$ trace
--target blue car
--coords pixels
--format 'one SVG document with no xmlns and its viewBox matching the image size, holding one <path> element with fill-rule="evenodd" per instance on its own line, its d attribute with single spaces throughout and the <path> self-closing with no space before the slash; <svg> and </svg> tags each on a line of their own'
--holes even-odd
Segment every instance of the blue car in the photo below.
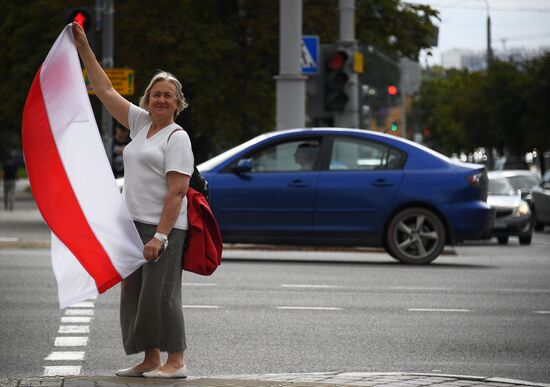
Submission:
<svg viewBox="0 0 550 387">
<path fill-rule="evenodd" d="M 224 242 L 239 243 L 351 246 L 383 246 L 390 255 L 403 263 L 426 264 L 437 258 L 446 244 L 455 244 L 466 239 L 479 239 L 491 225 L 493 214 L 487 203 L 487 175 L 484 166 L 456 162 L 432 150 L 410 141 L 376 132 L 352 129 L 318 128 L 280 131 L 264 134 L 225 152 L 199 165 L 199 169 L 209 182 L 211 207 L 219 223 Z"/>
</svg>

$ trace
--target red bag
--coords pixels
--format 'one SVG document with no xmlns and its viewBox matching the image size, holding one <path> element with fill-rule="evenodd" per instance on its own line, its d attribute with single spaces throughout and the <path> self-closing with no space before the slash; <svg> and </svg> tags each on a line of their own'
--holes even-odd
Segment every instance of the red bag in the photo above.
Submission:
<svg viewBox="0 0 550 387">
<path fill-rule="evenodd" d="M 218 225 L 206 199 L 202 194 L 190 187 L 187 192 L 188 206 L 188 219 L 189 223 L 186 247 L 183 254 L 183 270 L 206 276 L 211 275 L 221 263 L 223 244 Z"/>
</svg>

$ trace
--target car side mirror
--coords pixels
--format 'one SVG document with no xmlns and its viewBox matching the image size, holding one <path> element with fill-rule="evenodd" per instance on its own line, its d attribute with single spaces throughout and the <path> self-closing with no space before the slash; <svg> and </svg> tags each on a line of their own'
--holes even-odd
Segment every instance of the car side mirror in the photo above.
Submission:
<svg viewBox="0 0 550 387">
<path fill-rule="evenodd" d="M 241 159 L 236 166 L 232 168 L 232 172 L 239 174 L 244 173 L 251 172 L 252 168 L 252 159 Z"/>
</svg>

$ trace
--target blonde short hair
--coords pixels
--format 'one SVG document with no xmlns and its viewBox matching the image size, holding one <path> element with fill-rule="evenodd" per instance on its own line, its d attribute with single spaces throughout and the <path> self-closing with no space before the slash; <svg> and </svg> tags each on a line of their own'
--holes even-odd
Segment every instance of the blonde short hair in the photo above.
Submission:
<svg viewBox="0 0 550 387">
<path fill-rule="evenodd" d="M 145 110 L 149 111 L 148 104 L 149 106 L 150 93 L 152 88 L 157 82 L 162 81 L 167 81 L 171 83 L 175 86 L 176 90 L 177 107 L 173 117 L 176 118 L 188 105 L 183 94 L 182 89 L 182 85 L 172 73 L 161 71 L 154 75 L 146 89 L 143 96 L 139 99 L 139 106 Z"/>
</svg>

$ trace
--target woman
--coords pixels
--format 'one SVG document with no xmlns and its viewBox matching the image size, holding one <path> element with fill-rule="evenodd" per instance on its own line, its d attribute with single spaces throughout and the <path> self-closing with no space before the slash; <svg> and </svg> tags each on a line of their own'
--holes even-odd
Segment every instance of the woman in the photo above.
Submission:
<svg viewBox="0 0 550 387">
<path fill-rule="evenodd" d="M 116 91 L 95 57 L 80 25 L 73 23 L 72 28 L 76 46 L 96 95 L 115 119 L 130 131 L 131 141 L 123 151 L 125 177 L 124 198 L 144 244 L 144 257 L 148 262 L 122 282 L 120 313 L 124 349 L 127 354 L 144 353 L 144 360 L 133 367 L 117 371 L 116 375 L 125 376 L 173 378 L 186 377 L 187 370 L 183 353 L 186 347 L 181 296 L 181 260 L 187 229 L 187 202 L 186 195 L 193 168 L 193 156 L 188 135 L 174 122 L 174 118 L 187 106 L 178 80 L 169 73 L 161 72 L 153 77 L 140 101 L 140 108 L 125 99 Z M 168 352 L 166 363 L 161 363 L 161 352 Z"/>
</svg>

